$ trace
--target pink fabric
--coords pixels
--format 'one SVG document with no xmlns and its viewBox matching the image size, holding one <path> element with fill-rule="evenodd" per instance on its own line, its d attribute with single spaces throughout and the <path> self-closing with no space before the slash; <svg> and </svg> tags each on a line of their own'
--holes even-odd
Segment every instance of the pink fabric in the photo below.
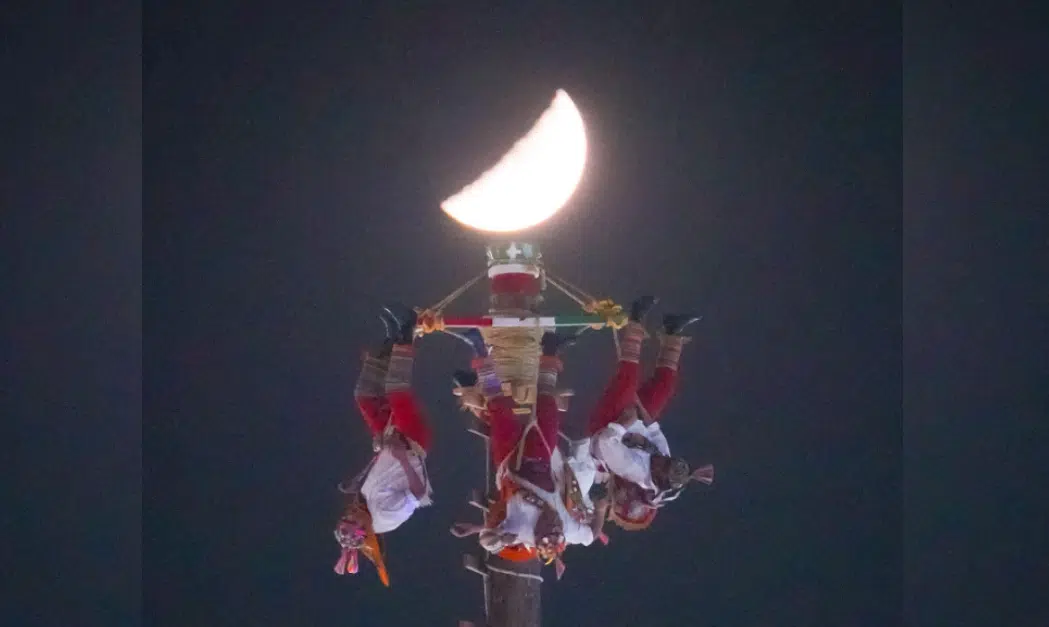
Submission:
<svg viewBox="0 0 1049 627">
<path fill-rule="evenodd" d="M 339 575 L 350 574 L 357 574 L 359 566 L 357 550 L 344 548 L 339 559 L 334 568 L 334 572 Z"/>
</svg>

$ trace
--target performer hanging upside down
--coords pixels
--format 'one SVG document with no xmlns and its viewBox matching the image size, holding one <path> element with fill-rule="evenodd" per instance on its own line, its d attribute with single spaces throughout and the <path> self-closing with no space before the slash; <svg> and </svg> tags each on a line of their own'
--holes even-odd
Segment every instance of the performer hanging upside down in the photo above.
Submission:
<svg viewBox="0 0 1049 627">
<path fill-rule="evenodd" d="M 656 301 L 654 297 L 643 297 L 633 302 L 629 321 L 622 335 L 618 368 L 590 418 L 587 432 L 591 437 L 591 452 L 598 463 L 599 470 L 610 473 L 609 494 L 612 504 L 609 516 L 615 523 L 627 530 L 641 530 L 651 525 L 659 505 L 677 497 L 690 480 L 713 483 L 713 466 L 707 465 L 693 472 L 685 459 L 671 457 L 669 446 L 658 421 L 665 407 L 676 391 L 679 361 L 683 345 L 690 339 L 680 333 L 699 318 L 691 315 L 668 314 L 663 317 L 660 351 L 653 376 L 639 387 L 641 346 L 645 335 L 643 320 Z"/>
<path fill-rule="evenodd" d="M 406 307 L 385 308 L 381 317 L 387 331 L 386 341 L 374 355 L 365 355 L 355 390 L 355 400 L 373 437 L 374 458 L 349 486 L 340 485 L 340 490 L 348 495 L 345 510 L 335 529 L 335 537 L 343 551 L 334 571 L 339 574 L 356 573 L 358 568 L 357 553 L 362 552 L 373 562 L 384 585 L 390 585 L 377 536 L 394 530 L 406 521 L 418 508 L 430 505 L 432 489 L 426 472 L 425 459 L 431 444 L 431 431 L 425 415 L 411 390 L 416 314 Z"/>
<path fill-rule="evenodd" d="M 455 379 L 460 388 L 474 384 L 482 393 L 490 429 L 492 463 L 496 468 L 496 482 L 500 492 L 498 500 L 490 506 L 484 526 L 458 523 L 451 528 L 454 535 L 461 537 L 479 533 L 481 546 L 511 561 L 524 561 L 537 558 L 548 564 L 555 563 L 559 579 L 564 572 L 563 553 L 568 544 L 590 545 L 600 534 L 607 511 L 607 501 L 600 501 L 591 508 L 588 500 L 578 495 L 587 493 L 593 478 L 576 478 L 558 450 L 559 410 L 556 393 L 557 376 L 563 366 L 557 354 L 559 349 L 573 342 L 574 338 L 547 333 L 542 337 L 543 355 L 540 359 L 534 421 L 531 414 L 514 413 L 518 406 L 511 396 L 504 395 L 492 361 L 483 345 L 475 347 L 476 378 L 457 373 Z"/>
</svg>

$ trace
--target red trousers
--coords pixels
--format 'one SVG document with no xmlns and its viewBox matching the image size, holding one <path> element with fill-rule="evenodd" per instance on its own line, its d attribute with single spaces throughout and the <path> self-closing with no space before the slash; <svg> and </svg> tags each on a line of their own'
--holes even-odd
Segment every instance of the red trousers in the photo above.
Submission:
<svg viewBox="0 0 1049 627">
<path fill-rule="evenodd" d="M 640 367 L 639 363 L 628 361 L 620 361 L 616 373 L 606 388 L 589 420 L 588 427 L 588 435 L 593 435 L 611 423 L 617 421 L 625 410 L 634 405 L 636 397 L 652 419 L 657 420 L 676 391 L 679 373 L 673 368 L 663 367 L 656 368 L 652 377 L 639 387 Z"/>
<path fill-rule="evenodd" d="M 496 467 L 509 457 L 509 468 L 540 487 L 553 491 L 553 482 L 550 473 L 550 460 L 552 449 L 557 446 L 560 419 L 555 397 L 548 394 L 540 394 L 537 399 L 536 408 L 537 429 L 533 428 L 524 434 L 522 466 L 517 468 L 517 448 L 528 422 L 528 416 L 518 416 L 512 412 L 516 405 L 510 396 L 497 396 L 489 399 L 487 406 L 490 419 L 490 435 L 492 463 Z"/>
<path fill-rule="evenodd" d="M 416 443 L 425 451 L 429 451 L 432 440 L 432 433 L 424 411 L 412 391 L 391 391 L 382 396 L 357 396 L 356 400 L 364 420 L 373 436 L 381 434 L 390 421 L 399 432 Z"/>
</svg>

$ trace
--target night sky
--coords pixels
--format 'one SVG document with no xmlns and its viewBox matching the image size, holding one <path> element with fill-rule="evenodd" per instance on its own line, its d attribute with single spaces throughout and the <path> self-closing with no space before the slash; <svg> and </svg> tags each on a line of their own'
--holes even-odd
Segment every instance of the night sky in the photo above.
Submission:
<svg viewBox="0 0 1049 627">
<path fill-rule="evenodd" d="M 614 532 L 610 549 L 571 550 L 567 578 L 543 589 L 546 625 L 891 625 L 899 620 L 901 592 L 900 23 L 898 8 L 800 13 L 794 4 L 765 2 L 706 8 L 678 2 L 652 10 L 517 8 L 321 8 L 175 3 L 146 10 L 143 77 L 144 320 L 149 417 L 144 427 L 145 602 L 155 625 L 442 625 L 480 616 L 481 585 L 459 566 L 461 553 L 476 546 L 448 535 L 450 522 L 473 514 L 465 498 L 480 482 L 482 452 L 450 396 L 449 373 L 467 364 L 468 350 L 449 337 L 428 337 L 420 345 L 415 378 L 438 434 L 430 462 L 437 502 L 387 538 L 393 588 L 382 590 L 367 564 L 358 578 L 336 578 L 330 569 L 338 553 L 330 531 L 341 504 L 334 485 L 366 461 L 369 439 L 351 401 L 360 348 L 380 339 L 379 307 L 392 300 L 429 305 L 482 268 L 485 236 L 462 228 L 441 214 L 437 204 L 490 165 L 533 122 L 559 87 L 574 97 L 587 123 L 591 158 L 580 191 L 555 219 L 526 235 L 543 244 L 551 271 L 624 303 L 643 291 L 662 296 L 664 310 L 691 310 L 705 315 L 684 358 L 682 389 L 663 423 L 676 452 L 717 464 L 716 486 L 691 490 L 645 534 Z M 615 363 L 608 334 L 593 334 L 567 356 L 564 382 L 580 394 L 565 429 L 576 431 Z M 475 312 L 485 304 L 483 289 L 462 300 L 455 312 Z"/>
<path fill-rule="evenodd" d="M 430 304 L 481 268 L 485 238 L 445 219 L 437 204 L 495 161 L 563 87 L 583 110 L 592 151 L 582 187 L 561 214 L 533 233 L 554 272 L 623 303 L 642 290 L 662 295 L 664 308 L 704 314 L 683 362 L 684 387 L 664 421 L 675 451 L 718 466 L 715 487 L 692 489 L 643 534 L 613 533 L 612 547 L 570 551 L 567 578 L 544 586 L 545 625 L 774 627 L 915 625 L 1049 626 L 1040 573 L 1049 552 L 1044 513 L 1049 317 L 1046 269 L 1047 150 L 1043 60 L 1049 56 L 1044 18 L 1029 10 L 1012 21 L 1005 4 L 838 3 L 836 8 L 768 1 L 751 3 L 571 3 L 381 10 L 372 3 L 126 3 L 6 3 L 0 11 L 0 116 L 5 160 L 0 171 L 4 342 L 2 406 L 5 478 L 15 492 L 3 505 L 0 624 L 7 626 L 445 625 L 480 616 L 480 584 L 458 566 L 469 545 L 446 534 L 481 472 L 480 450 L 449 395 L 449 372 L 466 364 L 466 349 L 447 337 L 421 343 L 416 378 L 438 432 L 431 463 L 438 501 L 389 538 L 393 589 L 382 590 L 366 564 L 357 578 L 336 578 L 331 527 L 341 505 L 334 485 L 367 459 L 367 437 L 351 402 L 359 349 L 379 338 L 378 307 L 390 300 Z M 574 433 L 613 365 L 608 334 L 594 334 L 571 351 L 564 380 L 580 394 L 564 428 Z M 474 291 L 454 311 L 482 308 L 484 291 Z"/>
<path fill-rule="evenodd" d="M 11 414 L 33 424 L 12 439 L 24 503 L 6 516 L 8 549 L 42 572 L 7 568 L 26 610 L 0 616 L 3 625 L 444 625 L 481 617 L 481 584 L 458 564 L 477 544 L 450 537 L 449 524 L 474 514 L 465 499 L 480 482 L 483 453 L 450 395 L 449 375 L 467 364 L 467 348 L 449 337 L 427 337 L 419 346 L 415 381 L 437 431 L 430 463 L 437 501 L 387 538 L 393 588 L 383 590 L 367 563 L 358 577 L 336 577 L 332 526 L 342 504 L 334 486 L 367 460 L 369 440 L 351 400 L 360 349 L 381 338 L 378 308 L 392 300 L 426 306 L 481 270 L 487 237 L 456 225 L 438 204 L 493 163 L 564 88 L 578 104 L 587 123 L 591 157 L 581 187 L 562 213 L 525 236 L 542 244 L 551 271 L 623 304 L 642 291 L 662 296 L 661 310 L 702 313 L 682 364 L 683 386 L 663 422 L 675 453 L 717 464 L 717 484 L 693 487 L 644 533 L 627 534 L 609 525 L 612 546 L 570 550 L 565 581 L 544 583 L 544 626 L 763 626 L 900 625 L 903 602 L 901 15 L 899 5 L 858 1 L 807 11 L 794 2 L 641 3 L 426 3 L 431 8 L 376 8 L 377 3 L 147 3 L 143 15 L 97 6 L 24 18 L 4 13 L 5 143 L 18 149 L 3 174 L 26 181 L 34 196 L 3 184 L 5 249 L 16 252 L 4 278 L 31 306 L 4 306 L 10 325 Z M 569 352 L 563 382 L 579 392 L 564 429 L 576 433 L 615 363 L 610 337 L 595 332 Z M 915 563 L 916 582 L 934 591 L 944 571 L 963 572 L 968 560 Z M 937 525 L 957 515 L 944 506 L 921 527 L 925 539 L 944 539 Z M 483 288 L 464 297 L 452 311 L 471 314 L 485 306 Z M 8 223 L 7 207 L 33 209 L 24 223 Z M 72 348 L 83 354 L 51 361 L 47 351 Z M 553 298 L 550 310 L 572 312 L 569 301 Z M 930 340 L 965 336 L 957 325 Z M 931 292 L 941 282 L 927 273 L 920 285 Z M 978 598 L 982 587 L 955 587 Z"/>
</svg>

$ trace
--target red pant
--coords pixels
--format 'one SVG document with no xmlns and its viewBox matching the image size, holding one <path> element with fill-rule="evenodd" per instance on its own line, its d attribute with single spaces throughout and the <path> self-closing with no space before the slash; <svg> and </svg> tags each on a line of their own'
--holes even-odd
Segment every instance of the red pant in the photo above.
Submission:
<svg viewBox="0 0 1049 627">
<path fill-rule="evenodd" d="M 554 395 L 542 394 L 537 397 L 536 414 L 538 430 L 532 429 L 525 435 L 522 464 L 531 467 L 532 472 L 521 472 L 524 477 L 545 488 L 547 483 L 552 484 L 552 479 L 548 479 L 552 448 L 557 446 L 559 427 L 559 413 Z M 512 410 L 516 405 L 509 396 L 497 396 L 488 400 L 487 406 L 490 419 L 490 435 L 492 462 L 496 467 L 510 456 L 509 469 L 516 472 L 517 448 L 529 416 L 516 416 Z"/>
<path fill-rule="evenodd" d="M 588 435 L 593 435 L 611 423 L 617 421 L 623 412 L 635 403 L 635 396 L 653 420 L 657 420 L 676 391 L 678 376 L 677 371 L 671 368 L 663 367 L 656 368 L 652 377 L 639 388 L 640 366 L 637 362 L 620 361 L 615 375 L 606 388 L 590 418 L 588 426 Z"/>
<path fill-rule="evenodd" d="M 391 420 L 394 427 L 402 434 L 415 442 L 425 451 L 429 451 L 432 440 L 432 434 L 425 413 L 412 392 L 405 390 L 390 392 L 383 396 L 357 396 L 356 400 L 365 422 L 373 436 L 381 434 Z"/>
</svg>

